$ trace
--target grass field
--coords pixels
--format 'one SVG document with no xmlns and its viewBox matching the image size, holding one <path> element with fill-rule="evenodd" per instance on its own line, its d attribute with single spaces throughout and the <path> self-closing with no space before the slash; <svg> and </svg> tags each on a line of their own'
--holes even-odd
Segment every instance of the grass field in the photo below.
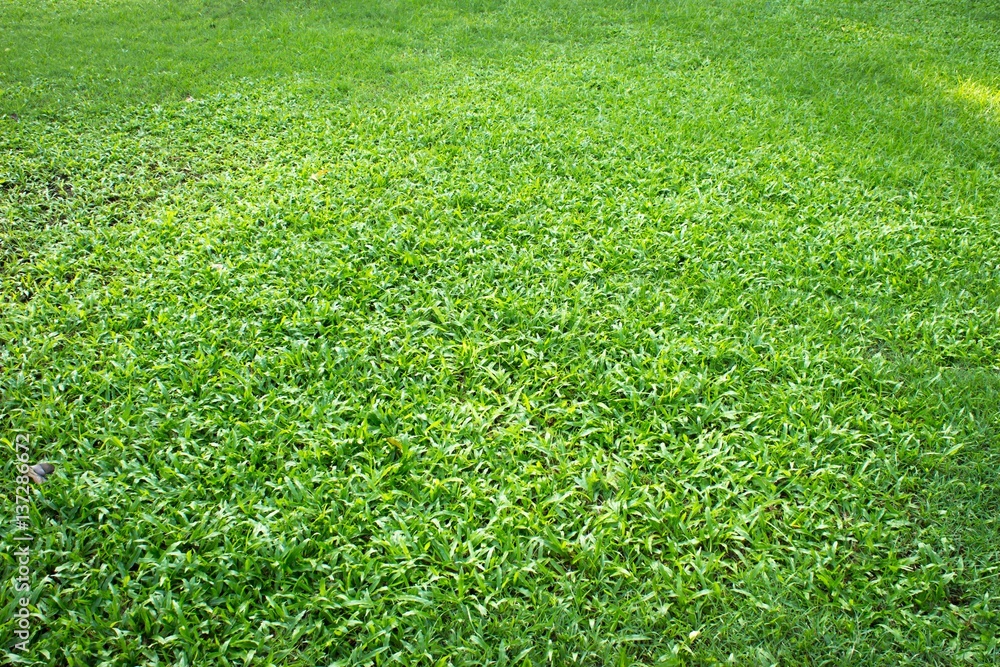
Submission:
<svg viewBox="0 0 1000 667">
<path fill-rule="evenodd" d="M 0 648 L 14 665 L 997 665 L 1000 661 L 1000 10 L 998 1 L 526 1 L 8 0 L 0 5 L 0 433 L 3 501 Z M 58 468 L 31 500 L 31 640 L 27 651 L 16 649 L 15 439 Z"/>
</svg>

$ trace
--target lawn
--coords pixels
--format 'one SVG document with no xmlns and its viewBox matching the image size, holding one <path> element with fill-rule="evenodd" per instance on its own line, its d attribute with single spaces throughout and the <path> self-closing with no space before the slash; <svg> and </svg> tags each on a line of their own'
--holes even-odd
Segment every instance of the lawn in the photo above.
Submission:
<svg viewBox="0 0 1000 667">
<path fill-rule="evenodd" d="M 993 0 L 928 1 L 266 0 L 6 0 L 0 7 L 0 496 L 0 650 L 13 665 L 995 665 L 1000 659 L 1000 3 Z M 28 528 L 15 526 L 17 441 L 28 437 L 32 460 L 56 464 L 49 482 L 32 490 Z M 15 584 L 21 533 L 31 535 L 30 644 L 18 649 Z"/>
</svg>

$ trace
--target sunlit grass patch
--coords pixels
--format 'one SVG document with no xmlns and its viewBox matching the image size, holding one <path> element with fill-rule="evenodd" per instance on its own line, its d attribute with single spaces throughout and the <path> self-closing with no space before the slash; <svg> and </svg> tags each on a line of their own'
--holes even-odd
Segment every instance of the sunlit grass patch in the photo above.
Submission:
<svg viewBox="0 0 1000 667">
<path fill-rule="evenodd" d="M 1000 90 L 967 78 L 952 89 L 952 93 L 960 100 L 972 105 L 994 116 L 1000 115 Z"/>
</svg>

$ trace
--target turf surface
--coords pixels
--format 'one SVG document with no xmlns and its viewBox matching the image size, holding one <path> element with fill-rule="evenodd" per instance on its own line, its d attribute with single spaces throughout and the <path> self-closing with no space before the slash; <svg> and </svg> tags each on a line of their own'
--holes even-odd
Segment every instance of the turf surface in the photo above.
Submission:
<svg viewBox="0 0 1000 667">
<path fill-rule="evenodd" d="M 995 664 L 1000 658 L 1000 489 L 1000 6 L 995 2 L 590 2 L 509 2 L 10 0 L 0 6 L 0 391 L 4 507 L 0 647 L 12 662 L 45 665 L 680 664 L 797 665 Z M 32 501 L 32 639 L 28 652 L 14 650 L 14 444 L 18 433 L 58 469 Z"/>
</svg>

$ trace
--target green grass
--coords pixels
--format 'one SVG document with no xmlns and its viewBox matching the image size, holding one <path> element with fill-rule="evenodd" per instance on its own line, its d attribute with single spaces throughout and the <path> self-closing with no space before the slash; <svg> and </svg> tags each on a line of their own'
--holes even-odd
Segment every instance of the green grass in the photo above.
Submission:
<svg viewBox="0 0 1000 667">
<path fill-rule="evenodd" d="M 0 364 L 3 515 L 0 650 L 12 651 L 14 436 L 23 432 L 58 470 L 35 497 L 31 650 L 7 658 L 38 665 L 613 665 L 995 665 L 1000 659 L 1000 90 L 1000 6 L 995 2 L 734 2 L 499 2 L 13 0 L 0 5 Z"/>
</svg>

